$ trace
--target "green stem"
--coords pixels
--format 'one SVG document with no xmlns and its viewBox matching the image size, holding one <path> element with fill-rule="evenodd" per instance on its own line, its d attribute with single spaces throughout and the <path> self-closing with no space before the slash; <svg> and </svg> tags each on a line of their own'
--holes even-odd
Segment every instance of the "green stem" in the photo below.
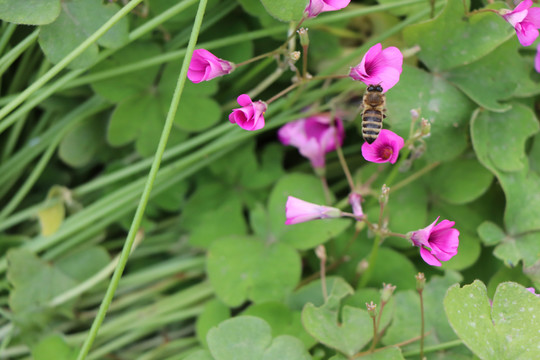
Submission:
<svg viewBox="0 0 540 360">
<path fill-rule="evenodd" d="M 423 291 L 419 289 L 420 305 L 421 315 L 421 319 L 420 350 L 420 360 L 424 360 L 424 348 L 425 328 L 425 321 L 424 310 Z"/>
<path fill-rule="evenodd" d="M 22 41 L 16 46 L 3 56 L 0 60 L 0 77 L 4 73 L 7 68 L 20 56 L 20 54 L 27 50 L 37 39 L 39 34 L 39 28 L 29 35 Z"/>
<path fill-rule="evenodd" d="M 97 334 L 100 326 L 104 319 L 108 308 L 111 302 L 128 259 L 136 234 L 139 229 L 150 194 L 161 163 L 161 160 L 163 155 L 185 83 L 188 68 L 197 40 L 207 2 L 207 0 L 200 0 L 190 40 L 187 49 L 187 55 L 184 60 L 175 91 L 172 99 L 158 147 L 151 169 L 131 226 L 123 249 L 121 254 L 120 261 L 114 273 L 95 320 L 76 360 L 81 360 L 85 359 Z"/>
<path fill-rule="evenodd" d="M 435 345 L 429 346 L 424 348 L 424 353 L 429 353 L 447 349 L 462 345 L 464 345 L 463 344 L 462 340 L 458 339 L 459 340 L 455 340 Z M 413 350 L 402 354 L 406 358 L 421 354 L 420 353 L 420 350 Z"/>
<path fill-rule="evenodd" d="M 378 232 L 375 237 L 370 255 L 368 261 L 368 266 L 364 273 L 363 273 L 359 283 L 359 288 L 365 287 L 373 274 L 378 254 L 378 250 L 381 242 L 381 236 Z"/>
<path fill-rule="evenodd" d="M 89 47 L 93 44 L 121 19 L 132 11 L 142 0 L 132 0 L 126 5 L 97 30 L 46 73 L 9 103 L 5 107 L 0 110 L 0 119 L 2 119 L 14 109 L 18 106 L 37 90 L 39 89 L 66 67 L 76 58 L 84 52 Z M 0 133 L 11 124 L 4 122 L 0 123 Z"/>
<path fill-rule="evenodd" d="M 3 31 L 2 36 L 0 39 L 0 55 L 4 50 L 17 26 L 15 23 L 9 23 L 5 29 Z"/>
</svg>

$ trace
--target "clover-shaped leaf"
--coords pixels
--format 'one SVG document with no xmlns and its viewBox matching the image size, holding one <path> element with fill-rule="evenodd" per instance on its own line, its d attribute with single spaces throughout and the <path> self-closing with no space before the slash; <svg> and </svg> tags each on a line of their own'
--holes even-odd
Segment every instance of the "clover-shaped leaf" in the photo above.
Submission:
<svg viewBox="0 0 540 360">
<path fill-rule="evenodd" d="M 241 316 L 223 322 L 217 327 L 212 329 L 208 332 L 207 339 L 210 352 L 215 360 L 268 360 L 283 359 L 310 360 L 312 357 L 308 354 L 301 341 L 294 337 L 289 335 L 282 335 L 272 339 L 271 329 L 267 322 L 257 317 L 249 316 Z"/>
</svg>

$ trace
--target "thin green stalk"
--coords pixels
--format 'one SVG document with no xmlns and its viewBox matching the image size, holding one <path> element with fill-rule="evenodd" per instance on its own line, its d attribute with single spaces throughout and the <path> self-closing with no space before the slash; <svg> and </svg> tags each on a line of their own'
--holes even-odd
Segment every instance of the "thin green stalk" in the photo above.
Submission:
<svg viewBox="0 0 540 360">
<path fill-rule="evenodd" d="M 2 37 L 0 39 L 0 54 L 2 54 L 13 33 L 15 30 L 17 25 L 14 23 L 9 23 L 5 29 L 3 29 Z"/>
<path fill-rule="evenodd" d="M 28 193 L 37 180 L 38 180 L 55 151 L 57 146 L 61 140 L 61 137 L 57 137 L 50 145 L 30 174 L 26 179 L 15 195 L 11 198 L 7 205 L 4 207 L 0 213 L 0 222 L 8 216 L 20 203 Z"/>
<path fill-rule="evenodd" d="M 143 0 L 132 0 L 127 4 L 82 43 L 65 57 L 45 74 L 30 86 L 27 88 L 3 108 L 0 111 L 0 119 L 2 119 L 24 101 L 37 90 L 38 90 L 61 71 L 76 58 L 80 55 L 89 47 L 93 44 L 121 19 L 128 14 Z M 5 122 L 0 123 L 0 133 L 12 124 Z"/>
<path fill-rule="evenodd" d="M 463 341 L 459 339 L 435 345 L 425 347 L 424 349 L 424 353 L 429 353 L 444 350 L 458 346 L 463 345 Z M 414 350 L 403 353 L 403 356 L 407 358 L 410 357 L 415 356 L 420 354 L 420 350 Z"/>
<path fill-rule="evenodd" d="M 163 336 L 159 338 L 161 338 L 162 345 L 158 346 L 154 346 L 151 350 L 137 357 L 136 360 L 154 360 L 164 353 L 171 354 L 176 354 L 176 356 L 180 355 L 182 350 L 198 344 L 198 340 L 194 337 L 186 338 L 182 338 L 171 341 L 164 342 Z"/>
<path fill-rule="evenodd" d="M 29 35 L 22 41 L 16 46 L 3 56 L 0 60 L 0 77 L 4 73 L 7 68 L 25 51 L 37 40 L 39 33 L 39 29 L 37 29 Z"/>
<path fill-rule="evenodd" d="M 359 288 L 365 287 L 370 279 L 374 271 L 374 267 L 377 259 L 378 254 L 378 250 L 381 242 L 381 236 L 379 232 L 375 237 L 370 255 L 368 259 L 368 267 L 362 275 L 359 284 Z"/>
<path fill-rule="evenodd" d="M 171 103 L 155 157 L 142 196 L 127 237 L 126 242 L 122 251 L 120 261 L 114 273 L 97 315 L 93 323 L 88 336 L 85 341 L 76 360 L 81 360 L 85 359 L 93 343 L 106 314 L 108 308 L 111 302 L 128 259 L 136 234 L 138 230 L 156 177 L 167 142 L 185 83 L 188 68 L 197 40 L 207 2 L 207 0 L 200 0 L 199 5 L 187 51 L 187 55 L 184 60 L 176 88 Z"/>
</svg>

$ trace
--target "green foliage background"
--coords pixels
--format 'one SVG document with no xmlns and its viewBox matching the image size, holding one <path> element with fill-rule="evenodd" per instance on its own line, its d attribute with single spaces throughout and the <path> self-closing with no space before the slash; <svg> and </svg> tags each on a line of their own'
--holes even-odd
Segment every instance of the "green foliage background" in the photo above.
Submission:
<svg viewBox="0 0 540 360">
<path fill-rule="evenodd" d="M 425 314 L 425 354 L 428 359 L 540 359 L 538 351 L 540 300 L 522 287 L 540 287 L 540 139 L 538 122 L 540 79 L 533 66 L 536 44 L 523 49 L 510 25 L 494 12 L 465 13 L 464 4 L 470 9 L 505 9 L 503 2 L 406 0 L 354 1 L 344 10 L 323 14 L 304 23 L 310 33 L 309 72 L 315 75 L 346 74 L 374 43 L 398 47 L 407 55 L 399 83 L 387 93 L 387 127 L 407 139 L 410 133 L 412 108 L 431 122 L 431 133 L 412 161 L 403 156 L 400 165 L 366 163 L 360 153 L 361 138 L 355 114 L 364 85 L 347 79 L 326 83 L 315 79 L 270 105 L 264 130 L 246 133 L 226 120 L 239 94 L 258 90 L 258 98 L 267 99 L 288 86 L 295 73 L 270 58 L 237 69 L 230 75 L 200 84 L 177 85 L 190 53 L 190 37 L 217 56 L 238 63 L 279 47 L 286 39 L 290 21 L 300 20 L 307 1 L 208 0 L 201 27 L 196 26 L 197 0 L 156 0 L 140 1 L 58 0 L 36 1 L 0 0 L 0 270 L 4 276 L 0 293 L 0 358 L 49 360 L 114 359 L 264 360 L 281 359 L 410 359 L 419 357 L 420 301 L 413 276 L 422 270 L 428 280 L 423 295 Z M 356 182 L 367 184 L 364 211 L 375 224 L 379 211 L 378 197 L 383 183 L 392 188 L 384 219 L 393 232 L 404 233 L 425 227 L 437 217 L 453 220 L 460 232 L 459 254 L 439 268 L 428 267 L 413 247 L 401 238 L 387 238 L 379 248 L 372 233 L 348 219 L 325 220 L 285 226 L 285 203 L 288 195 L 323 205 L 324 190 L 305 159 L 276 140 L 276 130 L 287 122 L 304 117 L 307 109 L 314 112 L 341 111 L 346 121 L 344 152 Z M 327 176 L 335 205 L 345 209 L 349 190 L 335 153 L 327 156 Z M 384 307 L 376 352 L 368 351 L 373 340 L 372 321 L 364 305 L 373 300 L 381 310 L 380 291 L 383 282 L 398 286 L 391 300 Z M 132 243 L 134 247 L 116 291 L 103 324 L 96 325 L 113 270 L 123 268 Z M 321 244 L 327 249 L 328 278 L 318 279 L 320 263 L 313 250 Z M 177 107 L 164 153 L 157 152 L 163 127 L 168 125 L 171 104 Z M 161 154 L 162 162 L 150 192 L 146 180 Z M 178 103 L 173 95 L 178 87 L 183 91 Z M 329 297 L 322 296 L 323 281 Z"/>
</svg>

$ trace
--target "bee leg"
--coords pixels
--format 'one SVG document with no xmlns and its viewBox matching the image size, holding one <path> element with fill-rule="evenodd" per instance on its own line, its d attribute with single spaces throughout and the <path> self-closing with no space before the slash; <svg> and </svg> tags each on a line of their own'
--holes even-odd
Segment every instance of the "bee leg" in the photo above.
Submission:
<svg viewBox="0 0 540 360">
<path fill-rule="evenodd" d="M 383 114 L 383 119 L 387 117 L 387 115 L 385 114 Z"/>
</svg>

